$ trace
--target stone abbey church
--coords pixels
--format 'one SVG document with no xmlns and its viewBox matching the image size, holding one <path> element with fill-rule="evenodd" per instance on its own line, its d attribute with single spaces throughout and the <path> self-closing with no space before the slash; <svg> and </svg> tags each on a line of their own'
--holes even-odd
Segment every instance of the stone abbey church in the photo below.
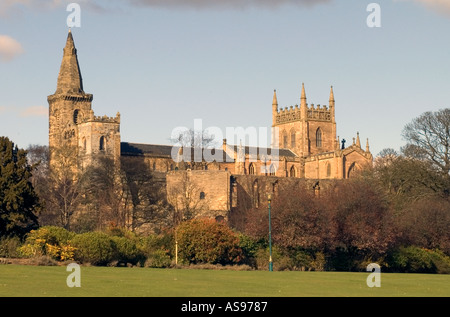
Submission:
<svg viewBox="0 0 450 317">
<path fill-rule="evenodd" d="M 334 92 L 331 86 L 328 106 L 308 104 L 304 85 L 302 87 L 300 105 L 280 108 L 274 91 L 272 106 L 272 122 L 279 134 L 278 164 L 266 166 L 267 162 L 258 154 L 271 153 L 272 149 L 227 144 L 225 138 L 221 149 L 215 149 L 215 154 L 225 159 L 214 161 L 174 160 L 172 153 L 173 145 L 159 145 L 122 142 L 120 135 L 120 113 L 112 117 L 95 115 L 92 107 L 93 95 L 85 92 L 72 33 L 69 31 L 62 60 L 55 93 L 48 96 L 49 110 L 49 143 L 51 168 L 53 163 L 52 153 L 64 146 L 72 149 L 76 156 L 76 165 L 74 169 L 81 170 L 92 164 L 100 157 L 108 157 L 117 162 L 121 159 L 138 160 L 145 163 L 151 171 L 162 180 L 161 185 L 165 186 L 168 200 L 175 209 L 185 207 L 187 195 L 191 201 L 187 203 L 214 217 L 227 218 L 245 195 L 251 206 L 258 206 L 268 192 L 276 192 L 276 187 L 282 183 L 302 180 L 310 183 L 317 188 L 322 183 L 335 179 L 348 179 L 359 170 L 372 163 L 373 157 L 369 149 L 368 139 L 363 149 L 358 133 L 349 146 L 338 139 L 336 131 Z"/>
</svg>

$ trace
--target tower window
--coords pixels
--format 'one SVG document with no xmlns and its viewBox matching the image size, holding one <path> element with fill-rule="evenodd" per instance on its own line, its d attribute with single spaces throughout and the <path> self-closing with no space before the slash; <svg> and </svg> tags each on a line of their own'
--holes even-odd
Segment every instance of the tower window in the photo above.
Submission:
<svg viewBox="0 0 450 317">
<path fill-rule="evenodd" d="M 73 117 L 73 122 L 76 124 L 78 124 L 79 116 L 79 111 L 77 108 L 74 112 Z"/>
<path fill-rule="evenodd" d="M 106 137 L 102 136 L 101 135 L 99 145 L 99 149 L 100 151 L 104 151 L 105 149 L 105 138 Z"/>
<path fill-rule="evenodd" d="M 291 148 L 295 148 L 296 144 L 296 139 L 295 132 L 292 132 L 291 135 Z"/>
<path fill-rule="evenodd" d="M 288 137 L 287 135 L 283 135 L 283 148 L 287 148 L 288 146 Z"/>
<path fill-rule="evenodd" d="M 256 173 L 256 169 L 254 164 L 252 162 L 249 166 L 249 174 L 251 175 L 255 175 Z"/>
<path fill-rule="evenodd" d="M 322 146 L 322 132 L 320 128 L 318 128 L 316 132 L 316 147 L 321 148 Z"/>
<path fill-rule="evenodd" d="M 206 196 L 204 192 L 200 192 L 200 199 L 203 199 L 201 200 L 205 199 L 205 195 Z"/>
<path fill-rule="evenodd" d="M 270 167 L 270 174 L 271 176 L 275 176 L 276 172 L 276 169 L 274 165 L 272 164 Z"/>
</svg>

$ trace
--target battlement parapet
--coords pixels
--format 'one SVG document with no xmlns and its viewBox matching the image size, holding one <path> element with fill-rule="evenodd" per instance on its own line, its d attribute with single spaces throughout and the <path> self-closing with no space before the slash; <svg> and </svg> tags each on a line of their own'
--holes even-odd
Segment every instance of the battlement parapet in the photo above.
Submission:
<svg viewBox="0 0 450 317">
<path fill-rule="evenodd" d="M 328 121 L 328 122 L 332 121 L 332 111 L 325 105 L 321 106 L 320 104 L 316 105 L 312 104 L 310 106 L 306 105 L 306 120 L 311 119 L 321 121 Z M 301 108 L 297 105 L 293 106 L 282 108 L 277 112 L 276 117 L 276 124 L 281 124 L 291 122 L 298 121 L 302 119 L 301 114 Z"/>
</svg>

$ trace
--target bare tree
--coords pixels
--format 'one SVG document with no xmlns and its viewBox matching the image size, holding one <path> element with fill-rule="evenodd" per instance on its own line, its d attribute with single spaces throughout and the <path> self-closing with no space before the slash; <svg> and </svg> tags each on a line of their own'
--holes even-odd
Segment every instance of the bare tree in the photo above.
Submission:
<svg viewBox="0 0 450 317">
<path fill-rule="evenodd" d="M 76 148 L 68 146 L 62 146 L 52 152 L 52 166 L 49 170 L 46 177 L 42 177 L 40 181 L 39 190 L 40 197 L 45 201 L 45 215 L 42 215 L 45 224 L 50 224 L 59 225 L 70 230 L 72 219 L 75 213 L 80 207 L 83 200 L 83 190 L 84 174 L 79 174 L 76 168 Z"/>
<path fill-rule="evenodd" d="M 129 211 L 130 197 L 128 188 L 119 164 L 109 157 L 99 157 L 95 164 L 90 165 L 86 171 L 86 179 L 85 188 L 87 205 L 90 205 L 92 210 L 96 211 L 97 217 L 97 226 L 102 227 L 109 223 L 121 227 L 129 227 L 131 221 Z"/>
<path fill-rule="evenodd" d="M 173 223 L 175 227 L 183 221 L 189 220 L 194 218 L 202 212 L 207 210 L 208 204 L 208 198 L 202 195 L 202 191 L 192 180 L 189 174 L 189 171 L 178 171 L 176 177 L 171 184 L 168 184 L 167 195 L 168 202 L 173 206 L 174 212 Z"/>
<path fill-rule="evenodd" d="M 27 148 L 27 159 L 30 165 L 35 166 L 31 180 L 33 187 L 39 187 L 39 183 L 46 178 L 49 170 L 49 150 L 48 146 L 35 144 L 31 145 Z"/>
<path fill-rule="evenodd" d="M 131 220 L 130 226 L 132 231 L 143 226 L 150 226 L 153 231 L 159 228 L 164 228 L 167 224 L 167 220 L 170 209 L 166 198 L 165 187 L 162 181 L 155 177 L 146 162 L 137 158 L 121 157 L 122 179 L 129 191 L 130 201 L 129 211 Z"/>
<path fill-rule="evenodd" d="M 426 112 L 421 115 L 405 126 L 402 134 L 407 142 L 406 146 L 402 148 L 402 152 L 407 156 L 431 161 L 435 167 L 439 169 L 443 174 L 448 176 L 450 171 L 450 109 L 448 108 L 433 112 Z"/>
</svg>

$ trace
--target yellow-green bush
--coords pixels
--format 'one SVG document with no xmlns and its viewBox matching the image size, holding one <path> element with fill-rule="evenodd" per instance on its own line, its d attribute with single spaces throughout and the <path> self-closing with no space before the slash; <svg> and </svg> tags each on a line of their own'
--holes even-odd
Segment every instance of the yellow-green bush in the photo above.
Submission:
<svg viewBox="0 0 450 317">
<path fill-rule="evenodd" d="M 18 249 L 19 254 L 24 257 L 37 257 L 47 255 L 56 260 L 60 261 L 69 260 L 73 260 L 75 248 L 70 243 L 70 241 L 76 234 L 61 227 L 51 226 L 45 226 L 36 230 L 32 230 L 27 234 L 25 242 Z"/>
</svg>

